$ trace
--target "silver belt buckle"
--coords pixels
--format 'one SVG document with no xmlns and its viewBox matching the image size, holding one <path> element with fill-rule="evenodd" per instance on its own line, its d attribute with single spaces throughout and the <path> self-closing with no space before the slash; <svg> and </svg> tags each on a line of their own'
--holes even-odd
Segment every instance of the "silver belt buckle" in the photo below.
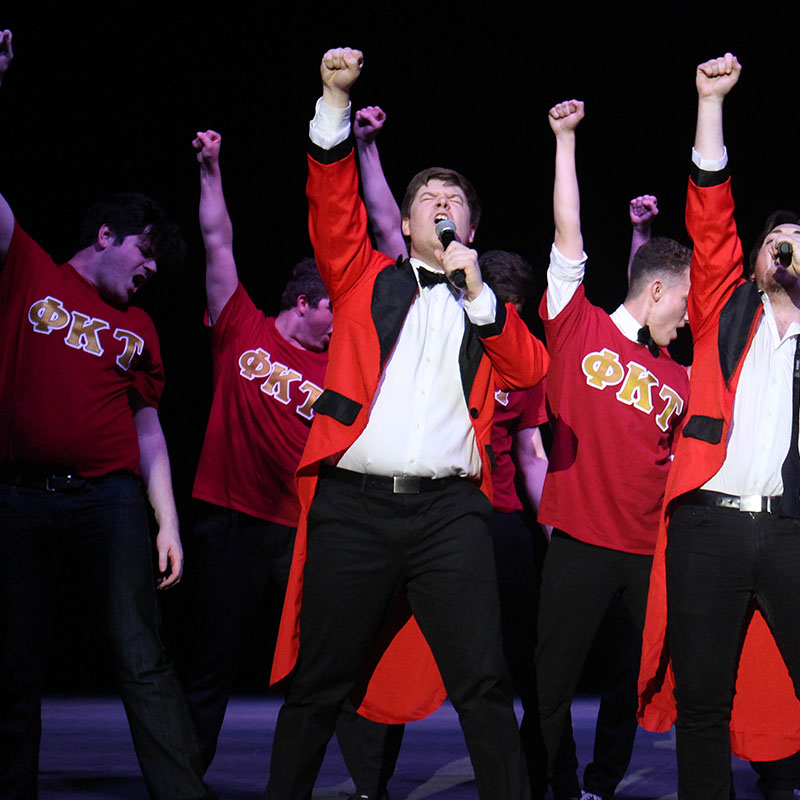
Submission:
<svg viewBox="0 0 800 800">
<path fill-rule="evenodd" d="M 419 494 L 420 490 L 420 484 L 419 477 L 415 476 L 409 476 L 395 475 L 393 478 L 393 493 L 398 494 Z"/>
<path fill-rule="evenodd" d="M 739 510 L 743 512 L 762 512 L 763 508 L 762 496 L 758 495 L 739 496 Z"/>
</svg>

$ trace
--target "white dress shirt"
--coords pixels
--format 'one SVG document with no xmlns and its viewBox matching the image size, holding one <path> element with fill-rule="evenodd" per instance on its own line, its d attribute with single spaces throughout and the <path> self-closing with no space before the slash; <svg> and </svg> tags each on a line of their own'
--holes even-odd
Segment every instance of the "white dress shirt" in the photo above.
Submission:
<svg viewBox="0 0 800 800">
<path fill-rule="evenodd" d="M 339 460 L 337 466 L 358 472 L 379 475 L 405 475 L 439 478 L 453 476 L 480 477 L 481 459 L 461 380 L 458 358 L 465 325 L 464 312 L 475 325 L 491 324 L 495 320 L 496 297 L 486 284 L 480 296 L 469 302 L 460 291 L 455 294 L 447 283 L 420 289 L 409 310 L 394 349 L 387 362 L 372 404 L 366 428 Z M 320 98 L 308 130 L 311 140 L 324 149 L 330 149 L 348 137 L 350 109 L 334 109 Z M 426 265 L 416 259 L 410 259 L 416 275 L 420 266 L 441 273 L 441 265 Z"/>
<path fill-rule="evenodd" d="M 797 337 L 800 333 L 800 324 L 792 322 L 782 338 L 779 333 L 770 301 L 766 294 L 761 294 L 764 311 L 753 340 L 745 358 L 734 401 L 733 419 L 729 430 L 726 457 L 722 467 L 702 488 L 734 495 L 780 495 L 783 491 L 781 469 L 787 454 L 791 435 L 794 357 Z"/>
</svg>

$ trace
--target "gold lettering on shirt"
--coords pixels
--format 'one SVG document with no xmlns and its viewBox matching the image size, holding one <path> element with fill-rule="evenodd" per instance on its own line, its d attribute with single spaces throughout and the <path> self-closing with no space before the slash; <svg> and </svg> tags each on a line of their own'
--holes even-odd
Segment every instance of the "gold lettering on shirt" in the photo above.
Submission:
<svg viewBox="0 0 800 800">
<path fill-rule="evenodd" d="M 268 353 L 261 348 L 255 350 L 250 350 L 243 352 L 239 359 L 240 374 L 247 379 L 251 381 L 258 378 L 266 378 L 269 376 L 272 366 Z"/>
<path fill-rule="evenodd" d="M 260 386 L 260 391 L 285 405 L 291 403 L 291 384 L 298 381 L 303 381 L 298 390 L 306 396 L 296 405 L 295 412 L 306 420 L 312 420 L 314 415 L 312 407 L 322 392 L 321 388 L 309 380 L 304 380 L 302 374 L 277 361 L 271 361 L 271 354 L 261 348 L 244 351 L 239 358 L 240 375 L 250 381 L 258 379 L 263 381 Z"/>
<path fill-rule="evenodd" d="M 584 357 L 581 364 L 588 385 L 600 390 L 613 386 L 621 385 L 615 396 L 620 402 L 633 407 L 646 414 L 651 414 L 654 410 L 653 388 L 660 385 L 659 379 L 644 366 L 634 361 L 629 361 L 624 368 L 620 362 L 619 355 L 610 349 L 605 348 L 601 351 L 594 351 Z M 671 387 L 665 384 L 661 388 L 658 396 L 667 403 L 654 420 L 663 432 L 668 432 L 674 417 L 680 415 L 684 408 L 684 399 Z"/>
<path fill-rule="evenodd" d="M 116 362 L 122 369 L 127 371 L 135 355 L 141 354 L 144 347 L 144 340 L 139 336 L 133 332 L 122 329 L 116 329 L 113 334 L 115 339 L 125 342 L 125 347 L 122 353 L 116 357 Z"/>
<path fill-rule="evenodd" d="M 583 358 L 582 367 L 588 385 L 601 390 L 608 385 L 615 385 L 621 382 L 624 375 L 624 371 L 620 363 L 618 354 L 608 349 L 604 348 L 602 352 L 593 352 Z"/>
<path fill-rule="evenodd" d="M 64 329 L 72 321 L 64 340 L 65 344 L 73 349 L 82 350 L 98 357 L 103 355 L 104 349 L 99 332 L 110 329 L 110 324 L 104 320 L 92 317 L 79 311 L 68 312 L 60 300 L 49 296 L 32 304 L 28 313 L 28 317 L 33 326 L 34 331 L 49 334 L 54 330 Z M 145 343 L 143 338 L 134 332 L 118 328 L 113 331 L 113 338 L 126 343 L 122 353 L 115 358 L 117 363 L 123 370 L 128 370 L 135 355 L 143 352 Z"/>
<path fill-rule="evenodd" d="M 673 388 L 664 383 L 658 396 L 667 401 L 667 404 L 662 412 L 656 417 L 656 421 L 662 431 L 667 431 L 671 417 L 675 414 L 680 415 L 684 407 L 684 400 Z"/>
<path fill-rule="evenodd" d="M 303 376 L 299 373 L 278 362 L 274 362 L 272 371 L 269 377 L 261 387 L 261 391 L 268 395 L 272 395 L 280 402 L 286 404 L 290 402 L 290 382 L 301 380 Z"/>
<path fill-rule="evenodd" d="M 73 349 L 82 349 L 89 353 L 100 356 L 104 353 L 98 335 L 98 331 L 108 329 L 109 325 L 106 321 L 96 318 L 92 318 L 77 311 L 72 311 L 72 324 L 64 342 Z"/>
<path fill-rule="evenodd" d="M 321 388 L 317 386 L 309 380 L 305 380 L 299 387 L 299 390 L 306 393 L 306 398 L 304 402 L 296 408 L 296 412 L 301 416 L 309 420 L 313 419 L 313 411 L 312 406 L 322 392 Z"/>
<path fill-rule="evenodd" d="M 70 322 L 70 316 L 58 299 L 49 296 L 45 299 L 37 301 L 30 307 L 28 315 L 29 320 L 33 325 L 33 329 L 37 332 L 48 334 L 55 330 L 65 327 Z"/>
<path fill-rule="evenodd" d="M 636 406 L 640 410 L 648 414 L 652 412 L 653 408 L 651 388 L 659 383 L 658 379 L 643 366 L 631 360 L 627 365 L 628 370 L 625 381 L 622 387 L 617 393 L 617 398 L 623 403 Z"/>
<path fill-rule="evenodd" d="M 508 405 L 509 399 L 509 395 L 508 391 L 497 389 L 495 393 L 495 399 L 498 403 L 504 407 Z"/>
</svg>

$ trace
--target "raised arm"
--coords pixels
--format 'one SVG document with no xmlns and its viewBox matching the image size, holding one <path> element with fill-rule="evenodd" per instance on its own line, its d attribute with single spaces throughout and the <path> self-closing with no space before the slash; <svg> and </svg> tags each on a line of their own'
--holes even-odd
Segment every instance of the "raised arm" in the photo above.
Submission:
<svg viewBox="0 0 800 800">
<path fill-rule="evenodd" d="M 369 220 L 375 237 L 378 250 L 393 257 L 407 257 L 408 252 L 401 228 L 401 213 L 384 175 L 375 139 L 383 126 L 387 115 L 378 106 L 370 106 L 356 112 L 354 129 L 360 165 L 363 194 Z"/>
<path fill-rule="evenodd" d="M 723 134 L 723 101 L 739 79 L 741 68 L 736 57 L 729 54 L 697 65 L 695 80 L 698 97 L 697 123 L 693 155 L 694 179 L 689 181 L 686 209 L 686 227 L 693 244 L 688 312 L 693 338 L 696 342 L 706 335 L 716 336 L 718 313 L 742 279 L 743 252 L 736 225 Z"/>
<path fill-rule="evenodd" d="M 199 132 L 193 142 L 200 168 L 200 193 L 199 218 L 206 254 L 206 286 L 208 312 L 212 325 L 238 286 L 238 276 L 233 254 L 233 241 L 232 225 L 225 203 L 219 161 L 221 137 L 217 132 L 209 130 L 204 132 Z"/>
<path fill-rule="evenodd" d="M 558 104 L 550 109 L 548 119 L 556 139 L 554 194 L 553 200 L 555 229 L 554 241 L 557 248 L 565 258 L 576 260 L 581 258 L 583 251 L 583 243 L 580 224 L 580 200 L 575 158 L 575 129 L 584 115 L 584 102 L 575 100 L 570 100 Z"/>
<path fill-rule="evenodd" d="M 0 194 L 0 263 L 4 262 L 10 245 L 14 226 L 14 217 L 10 207 L 5 199 Z M 0 85 L 13 58 L 12 39 L 12 34 L 10 30 L 3 30 L 0 34 Z"/>
<path fill-rule="evenodd" d="M 136 426 L 140 451 L 140 469 L 150 503 L 153 508 L 158 528 L 156 542 L 159 576 L 156 588 L 165 589 L 176 584 L 181 579 L 183 568 L 183 553 L 180 539 L 178 517 L 173 494 L 170 465 L 167 447 L 156 409 L 146 404 L 136 395 L 133 402 L 133 413 Z"/>
<path fill-rule="evenodd" d="M 367 214 L 360 195 L 355 156 L 349 138 L 351 131 L 349 109 L 350 91 L 360 72 L 363 61 L 361 52 L 348 48 L 335 48 L 324 53 L 320 66 L 323 94 L 316 105 L 315 114 L 309 126 L 309 173 L 306 191 L 309 207 L 309 232 L 317 263 L 333 304 L 360 279 L 374 258 L 384 259 L 374 249 L 369 236 Z"/>
<path fill-rule="evenodd" d="M 630 279 L 630 272 L 632 263 L 637 250 L 651 239 L 651 226 L 653 218 L 658 215 L 657 197 L 650 195 L 644 195 L 631 199 L 629 206 L 629 215 L 632 227 L 631 247 L 628 264 L 628 279 Z"/>
<path fill-rule="evenodd" d="M 694 148 L 703 160 L 719 160 L 723 158 L 724 152 L 723 121 L 722 110 L 724 98 L 737 82 L 741 71 L 741 67 L 737 58 L 730 53 L 726 53 L 723 57 L 712 59 L 698 65 L 696 72 L 696 86 L 698 94 L 698 108 L 696 132 Z"/>
</svg>

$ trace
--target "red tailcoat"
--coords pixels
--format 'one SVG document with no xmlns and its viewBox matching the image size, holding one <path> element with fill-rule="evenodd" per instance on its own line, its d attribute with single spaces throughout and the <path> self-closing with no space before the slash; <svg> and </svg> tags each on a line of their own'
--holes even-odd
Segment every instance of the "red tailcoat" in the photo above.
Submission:
<svg viewBox="0 0 800 800">
<path fill-rule="evenodd" d="M 755 285 L 743 278 L 743 254 L 734 219 L 730 181 L 726 174 L 699 172 L 696 183 L 690 180 L 686 212 L 687 228 L 694 244 L 688 312 L 695 347 L 687 418 L 667 482 L 663 517 L 654 558 L 642 652 L 639 719 L 642 726 L 652 731 L 666 731 L 675 721 L 674 681 L 666 642 L 667 608 L 665 559 L 670 504 L 675 498 L 699 488 L 718 472 L 724 461 L 736 390 L 744 361 L 762 313 L 762 303 Z M 748 629 L 740 661 L 731 721 L 732 752 L 748 760 L 774 760 L 800 751 L 800 708 L 790 677 L 762 615 L 756 611 Z"/>
<path fill-rule="evenodd" d="M 298 491 L 302 509 L 272 674 L 272 682 L 285 678 L 295 664 L 299 643 L 299 621 L 306 550 L 306 520 L 315 491 L 320 464 L 332 456 L 341 455 L 364 430 L 383 370 L 419 288 L 409 261 L 394 263 L 385 255 L 374 250 L 368 237 L 366 212 L 358 193 L 358 178 L 351 143 L 347 142 L 327 152 L 312 145 L 307 188 L 310 234 L 318 265 L 330 295 L 335 318 L 324 392 L 314 406 L 315 418 L 297 475 Z M 544 377 L 549 360 L 543 344 L 531 335 L 511 305 L 498 305 L 495 324 L 474 327 L 466 318 L 459 359 L 464 392 L 482 457 L 481 490 L 491 499 L 489 446 L 491 441 L 495 386 L 511 390 L 531 387 Z M 371 674 L 360 709 L 361 713 L 379 722 L 398 723 L 424 717 L 439 706 L 446 695 L 434 659 L 413 618 L 406 615 L 391 630 L 396 631 Z"/>
</svg>

